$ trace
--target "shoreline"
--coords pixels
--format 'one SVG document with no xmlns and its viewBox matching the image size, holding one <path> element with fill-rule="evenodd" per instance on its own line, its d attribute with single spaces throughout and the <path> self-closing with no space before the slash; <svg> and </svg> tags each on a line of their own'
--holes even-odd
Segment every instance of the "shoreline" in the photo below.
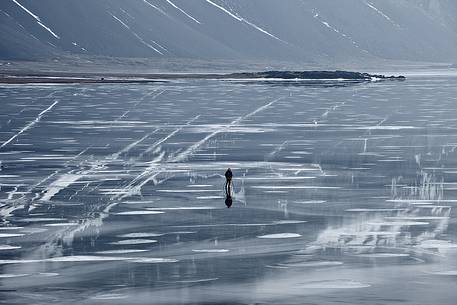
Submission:
<svg viewBox="0 0 457 305">
<path fill-rule="evenodd" d="M 389 76 L 357 72 L 345 71 L 267 71 L 263 72 L 250 72 L 230 73 L 226 74 L 222 73 L 148 73 L 144 74 L 134 73 L 100 73 L 64 72 L 6 73 L 0 73 L 0 84 L 40 84 L 44 83 L 67 84 L 96 84 L 100 83 L 113 84 L 140 83 L 157 83 L 180 79 L 191 80 L 205 79 L 220 80 L 227 80 L 278 81 L 362 81 L 385 80 L 405 80 L 405 76 Z"/>
</svg>

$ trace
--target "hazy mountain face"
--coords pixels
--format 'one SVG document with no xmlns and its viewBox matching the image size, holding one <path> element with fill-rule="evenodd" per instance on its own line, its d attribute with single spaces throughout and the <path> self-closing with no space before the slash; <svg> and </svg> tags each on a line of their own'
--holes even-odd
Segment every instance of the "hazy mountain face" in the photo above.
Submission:
<svg viewBox="0 0 457 305">
<path fill-rule="evenodd" d="M 218 59 L 249 59 L 318 62 L 333 62 L 381 58 L 387 59 L 423 61 L 456 61 L 457 54 L 457 2 L 451 0 L 229 0 L 2 0 L 0 4 L 0 59 L 26 59 L 49 58 L 56 55 L 68 53 L 123 57 Z"/>
</svg>

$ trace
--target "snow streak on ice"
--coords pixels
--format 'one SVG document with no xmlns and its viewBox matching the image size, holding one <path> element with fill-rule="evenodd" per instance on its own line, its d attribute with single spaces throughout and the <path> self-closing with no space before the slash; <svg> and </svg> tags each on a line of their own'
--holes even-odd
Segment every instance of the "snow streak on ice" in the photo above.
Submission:
<svg viewBox="0 0 457 305">
<path fill-rule="evenodd" d="M 17 133 L 1 145 L 0 148 L 2 148 L 7 145 L 15 139 L 20 135 L 31 128 L 37 123 L 39 122 L 44 114 L 52 109 L 58 102 L 59 101 L 55 101 L 54 103 L 47 108 L 41 112 L 39 114 L 35 119 L 35 120 L 31 122 L 22 129 Z"/>
<path fill-rule="evenodd" d="M 33 17 L 36 20 L 38 24 L 46 30 L 53 36 L 57 39 L 61 39 L 60 38 L 58 35 L 42 22 L 40 18 L 25 7 L 16 0 L 11 0 L 27 13 Z"/>
</svg>

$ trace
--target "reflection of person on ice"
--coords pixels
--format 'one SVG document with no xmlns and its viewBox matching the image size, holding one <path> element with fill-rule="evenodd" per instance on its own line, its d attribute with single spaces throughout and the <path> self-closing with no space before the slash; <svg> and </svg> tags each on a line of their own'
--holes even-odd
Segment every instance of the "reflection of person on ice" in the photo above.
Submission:
<svg viewBox="0 0 457 305">
<path fill-rule="evenodd" d="M 233 174 L 230 168 L 229 167 L 225 173 L 226 180 L 225 187 L 226 197 L 225 204 L 226 204 L 228 208 L 230 208 L 232 204 L 232 199 L 231 195 L 232 191 L 232 180 Z"/>
</svg>

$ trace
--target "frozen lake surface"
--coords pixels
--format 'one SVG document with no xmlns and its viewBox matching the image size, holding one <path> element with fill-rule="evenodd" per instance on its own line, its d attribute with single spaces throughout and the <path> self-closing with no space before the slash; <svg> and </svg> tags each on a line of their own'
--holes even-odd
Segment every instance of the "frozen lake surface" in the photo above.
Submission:
<svg viewBox="0 0 457 305">
<path fill-rule="evenodd" d="M 455 207 L 457 199 L 457 78 L 421 76 L 406 80 L 368 83 L 332 82 L 246 82 L 201 80 L 168 82 L 146 85 L 4 85 L 0 87 L 0 214 L 0 302 L 6 304 L 398 304 L 418 305 L 443 304 L 454 305 L 457 294 L 457 230 Z M 227 210 L 224 201 L 224 172 L 230 166 L 234 173 L 234 204 Z"/>
</svg>

